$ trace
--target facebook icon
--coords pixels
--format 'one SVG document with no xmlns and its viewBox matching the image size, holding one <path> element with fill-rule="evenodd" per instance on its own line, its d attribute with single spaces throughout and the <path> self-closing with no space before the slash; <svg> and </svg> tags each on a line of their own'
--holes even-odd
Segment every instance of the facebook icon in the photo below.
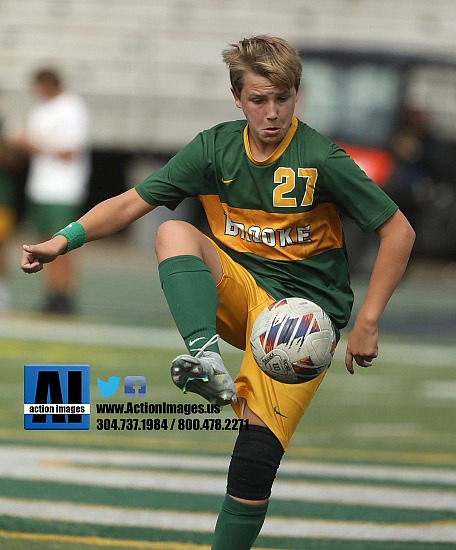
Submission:
<svg viewBox="0 0 456 550">
<path fill-rule="evenodd" d="M 146 393 L 146 380 L 144 376 L 126 376 L 124 382 L 124 391 L 125 397 L 132 398 L 140 398 L 145 397 Z"/>
</svg>

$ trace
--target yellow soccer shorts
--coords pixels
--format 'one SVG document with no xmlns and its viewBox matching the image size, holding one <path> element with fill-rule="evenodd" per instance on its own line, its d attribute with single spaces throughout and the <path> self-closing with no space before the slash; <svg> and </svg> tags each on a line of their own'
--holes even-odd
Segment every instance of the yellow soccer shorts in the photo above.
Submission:
<svg viewBox="0 0 456 550">
<path fill-rule="evenodd" d="M 285 450 L 297 426 L 324 377 L 325 373 L 310 381 L 300 384 L 286 384 L 275 381 L 263 373 L 254 360 L 250 347 L 249 338 L 253 324 L 258 314 L 267 306 L 274 301 L 256 282 L 249 272 L 233 260 L 215 244 L 211 241 L 219 256 L 223 272 L 222 278 L 217 287 L 218 297 L 217 330 L 221 338 L 230 344 L 245 351 L 235 383 L 238 397 L 238 402 L 232 406 L 238 417 L 242 417 L 243 399 L 247 402 L 250 408 L 278 438 Z"/>
</svg>

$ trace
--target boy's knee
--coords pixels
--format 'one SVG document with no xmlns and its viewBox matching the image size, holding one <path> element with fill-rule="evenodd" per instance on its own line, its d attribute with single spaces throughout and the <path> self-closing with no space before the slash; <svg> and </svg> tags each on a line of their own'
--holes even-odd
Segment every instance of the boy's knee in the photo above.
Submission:
<svg viewBox="0 0 456 550">
<path fill-rule="evenodd" d="M 189 231 L 193 227 L 189 224 L 181 220 L 168 220 L 161 223 L 157 229 L 156 234 L 156 246 L 168 241 L 174 239 L 178 236 Z"/>
<path fill-rule="evenodd" d="M 158 260 L 161 261 L 164 256 L 168 256 L 168 252 L 176 249 L 177 253 L 181 253 L 181 248 L 191 240 L 191 233 L 196 229 L 190 224 L 180 220 L 167 220 L 159 225 L 156 232 L 155 243 L 155 249 Z"/>
<path fill-rule="evenodd" d="M 255 425 L 250 425 L 248 430 L 241 430 L 236 441 L 232 456 L 228 473 L 227 493 L 231 496 L 247 500 L 264 500 L 269 498 L 274 480 L 284 452 L 283 448 L 278 439 L 269 428 Z"/>
</svg>

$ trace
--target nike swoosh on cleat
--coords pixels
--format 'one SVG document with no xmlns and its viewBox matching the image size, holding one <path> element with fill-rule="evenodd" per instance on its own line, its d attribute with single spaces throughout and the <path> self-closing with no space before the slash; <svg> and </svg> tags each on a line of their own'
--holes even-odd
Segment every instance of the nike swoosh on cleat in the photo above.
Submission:
<svg viewBox="0 0 456 550">
<path fill-rule="evenodd" d="M 281 413 L 280 412 L 277 408 L 277 406 L 274 406 L 273 409 L 276 414 L 285 418 L 289 418 L 287 417 Z"/>
<path fill-rule="evenodd" d="M 205 337 L 200 337 L 198 338 L 197 338 L 193 340 L 189 341 L 189 344 L 190 346 L 203 339 L 205 339 Z"/>
</svg>

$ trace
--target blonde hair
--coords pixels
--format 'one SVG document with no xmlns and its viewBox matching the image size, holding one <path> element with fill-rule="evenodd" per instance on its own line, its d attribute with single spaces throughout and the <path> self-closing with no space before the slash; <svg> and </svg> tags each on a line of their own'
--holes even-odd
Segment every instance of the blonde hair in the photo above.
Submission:
<svg viewBox="0 0 456 550">
<path fill-rule="evenodd" d="M 282 87 L 288 90 L 294 88 L 298 91 L 301 80 L 302 64 L 296 49 L 283 39 L 266 35 L 260 35 L 249 38 L 245 38 L 236 44 L 230 44 L 230 48 L 223 50 L 222 55 L 223 60 L 229 68 L 231 85 L 238 96 L 243 88 L 245 75 L 250 72 L 268 78 L 275 86 Z"/>
</svg>

